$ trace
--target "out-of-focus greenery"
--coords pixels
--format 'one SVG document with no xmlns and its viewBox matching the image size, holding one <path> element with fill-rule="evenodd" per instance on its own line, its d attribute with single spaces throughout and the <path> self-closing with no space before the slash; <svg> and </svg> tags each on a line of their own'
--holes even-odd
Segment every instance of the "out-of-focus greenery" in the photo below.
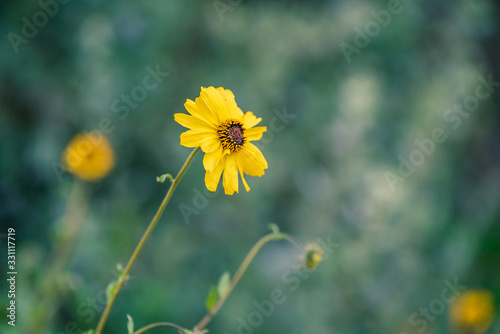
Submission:
<svg viewBox="0 0 500 334">
<path fill-rule="evenodd" d="M 47 262 L 74 178 L 67 173 L 59 180 L 53 168 L 70 138 L 77 132 L 98 129 L 103 119 L 110 119 L 113 129 L 108 135 L 117 154 L 116 167 L 106 179 L 94 185 L 83 229 L 59 284 L 61 293 L 54 295 L 58 306 L 48 328 L 39 328 L 40 333 L 69 333 L 94 328 L 102 309 L 102 294 L 118 262 L 125 263 L 161 201 L 168 185 L 155 182 L 158 175 L 177 172 L 191 150 L 178 145 L 182 127 L 174 122 L 173 113 L 184 112 L 184 101 L 198 97 L 201 85 L 231 88 L 242 111 L 252 110 L 270 128 L 259 145 L 270 165 L 262 178 L 247 178 L 252 191 L 225 197 L 222 190 L 215 197 L 193 203 L 196 193 L 205 191 L 202 155 L 197 156 L 138 260 L 108 320 L 105 333 L 126 333 L 127 313 L 133 317 L 137 328 L 156 321 L 172 321 L 190 328 L 205 314 L 204 300 L 224 270 L 233 273 L 255 241 L 266 232 L 271 221 L 304 242 L 322 238 L 339 244 L 315 272 L 300 281 L 287 272 L 297 260 L 294 247 L 282 242 L 266 246 L 209 327 L 211 333 L 238 333 L 239 317 L 246 320 L 257 309 L 254 303 L 269 299 L 273 289 L 281 289 L 287 298 L 253 333 L 450 333 L 447 304 L 426 321 L 420 308 L 438 307 L 448 282 L 491 291 L 498 301 L 500 294 L 500 123 L 498 87 L 469 114 L 446 112 L 475 93 L 481 77 L 500 81 L 498 4 L 492 0 L 465 1 L 401 1 L 402 10 L 347 62 L 340 43 L 354 44 L 356 30 L 375 20 L 370 11 L 388 10 L 388 1 L 236 1 L 220 0 L 227 5 L 220 17 L 211 0 L 205 1 L 68 1 L 15 52 L 8 36 L 10 32 L 22 36 L 22 27 L 43 9 L 37 1 L 5 1 L 0 4 L 1 57 L 0 62 L 0 218 L 3 235 L 9 226 L 16 228 L 17 262 L 17 327 L 6 325 L 7 294 L 2 288 L 0 332 L 21 332 L 30 326 L 29 308 Z M 400 157 L 418 159 L 416 140 L 430 139 L 438 127 L 448 136 L 403 180 L 391 189 L 385 173 L 398 173 Z M 123 94 L 130 94 L 155 67 L 170 74 L 128 113 L 112 107 Z M 186 223 L 179 208 L 182 203 L 198 210 Z M 487 333 L 500 333 L 500 321 L 496 321 Z M 293 114 L 285 123 L 276 114 Z M 6 256 L 2 256 L 2 277 L 6 271 Z M 150 333 L 171 332 L 163 328 Z"/>
</svg>

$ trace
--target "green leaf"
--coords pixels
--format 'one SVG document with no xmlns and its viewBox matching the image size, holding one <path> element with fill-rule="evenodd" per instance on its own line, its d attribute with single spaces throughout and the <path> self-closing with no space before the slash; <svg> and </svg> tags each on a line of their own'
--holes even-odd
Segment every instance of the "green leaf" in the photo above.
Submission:
<svg viewBox="0 0 500 334">
<path fill-rule="evenodd" d="M 230 273 L 228 272 L 224 272 L 222 276 L 220 278 L 218 283 L 217 288 L 218 297 L 220 298 L 227 290 L 230 284 Z"/>
<path fill-rule="evenodd" d="M 124 269 L 122 264 L 120 263 L 119 262 L 116 266 L 116 271 L 119 279 L 123 274 L 124 270 Z"/>
<path fill-rule="evenodd" d="M 170 174 L 164 174 L 156 178 L 157 182 L 162 183 L 164 183 L 168 177 L 172 183 L 174 181 L 173 176 Z"/>
<path fill-rule="evenodd" d="M 108 284 L 106 288 L 106 293 L 107 301 L 108 303 L 111 298 L 111 297 L 115 292 L 117 287 L 117 283 L 119 282 L 113 280 Z"/>
<path fill-rule="evenodd" d="M 215 286 L 212 286 L 207 297 L 205 304 L 208 311 L 210 311 L 218 300 L 218 296 L 217 289 Z"/>
<path fill-rule="evenodd" d="M 128 314 L 126 315 L 128 319 L 127 326 L 128 334 L 133 334 L 134 332 L 134 325 L 133 318 Z"/>
</svg>

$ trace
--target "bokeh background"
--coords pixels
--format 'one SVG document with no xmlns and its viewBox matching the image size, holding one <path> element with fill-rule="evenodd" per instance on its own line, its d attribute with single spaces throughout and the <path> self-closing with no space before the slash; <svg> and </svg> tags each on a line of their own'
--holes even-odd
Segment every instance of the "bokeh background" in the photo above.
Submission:
<svg viewBox="0 0 500 334">
<path fill-rule="evenodd" d="M 184 100 L 198 97 L 201 85 L 231 88 L 241 109 L 262 117 L 269 130 L 259 146 L 270 164 L 263 178 L 247 178 L 252 190 L 231 196 L 222 194 L 194 204 L 196 194 L 205 190 L 201 155 L 197 156 L 132 271 L 130 279 L 114 307 L 104 333 L 126 333 L 126 314 L 132 315 L 138 328 L 155 321 L 172 321 L 189 328 L 202 319 L 207 292 L 225 270 L 233 273 L 252 245 L 267 232 L 272 221 L 304 243 L 321 238 L 339 245 L 295 291 L 284 276 L 296 263 L 297 252 L 286 241 L 266 245 L 208 329 L 213 333 L 238 333 L 239 318 L 246 319 L 275 288 L 283 291 L 287 299 L 251 333 L 451 333 L 448 318 L 448 302 L 423 325 L 413 313 L 437 304 L 448 281 L 491 291 L 498 298 L 500 294 L 500 95 L 498 86 L 468 114 L 447 110 L 474 98 L 481 77 L 500 81 L 499 3 L 492 0 L 465 1 L 401 1 L 398 13 L 377 30 L 372 12 L 390 9 L 387 1 L 105 1 L 62 2 L 44 25 L 42 4 L 34 1 L 1 1 L 0 6 L 1 55 L 0 60 L 0 190 L 1 254 L 6 254 L 5 234 L 8 226 L 17 229 L 17 327 L 6 325 L 6 281 L 2 278 L 1 333 L 28 333 L 33 324 L 32 305 L 51 252 L 56 248 L 58 227 L 75 179 L 67 172 L 60 179 L 54 169 L 67 142 L 78 132 L 98 129 L 103 119 L 109 119 L 113 127 L 108 136 L 116 153 L 116 166 L 108 177 L 93 186 L 84 225 L 47 309 L 53 314 L 45 326 L 31 333 L 71 333 L 94 328 L 103 308 L 98 297 L 115 275 L 115 264 L 126 262 L 168 188 L 154 180 L 158 175 L 177 172 L 191 150 L 178 145 L 183 127 L 174 122 L 173 113 L 184 112 Z M 128 112 L 117 110 L 117 101 L 141 84 L 149 69 L 170 73 Z M 414 140 L 430 140 L 435 129 L 442 129 L 447 137 L 429 154 L 424 154 Z M 402 159 L 419 161 L 410 174 L 391 185 L 386 176 L 398 174 Z M 36 16 L 40 26 L 31 38 L 24 37 L 22 28 Z M 186 220 L 178 206 L 184 204 L 198 210 Z M 358 31 L 372 29 L 365 47 Z M 360 46 L 346 57 L 342 45 L 356 46 Z M 500 321 L 496 321 L 487 333 L 500 333 Z M 174 330 L 156 329 L 150 333 L 170 333 Z"/>
</svg>

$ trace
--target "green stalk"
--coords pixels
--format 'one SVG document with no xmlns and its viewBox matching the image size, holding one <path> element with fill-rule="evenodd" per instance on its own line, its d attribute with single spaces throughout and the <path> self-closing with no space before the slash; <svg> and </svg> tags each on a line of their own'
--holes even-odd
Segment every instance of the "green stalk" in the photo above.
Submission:
<svg viewBox="0 0 500 334">
<path fill-rule="evenodd" d="M 217 301 L 213 307 L 205 316 L 194 328 L 195 333 L 201 332 L 201 331 L 211 320 L 218 312 L 237 284 L 257 254 L 264 245 L 271 241 L 286 239 L 299 249 L 300 253 L 305 249 L 299 242 L 289 235 L 284 233 L 272 233 L 263 237 L 254 245 L 245 258 L 233 277 L 228 288 L 224 293 Z"/>
<path fill-rule="evenodd" d="M 150 329 L 158 327 L 169 327 L 174 328 L 182 333 L 182 332 L 186 330 L 184 328 L 173 323 L 165 322 L 160 322 L 156 323 L 153 323 L 142 328 L 134 332 L 134 334 L 140 334 L 145 332 L 149 330 Z"/>
<path fill-rule="evenodd" d="M 59 227 L 62 231 L 60 237 L 55 241 L 57 248 L 48 256 L 40 285 L 35 294 L 33 305 L 33 319 L 32 324 L 28 326 L 27 333 L 31 333 L 40 328 L 45 328 L 53 316 L 53 312 L 57 305 L 60 292 L 57 286 L 57 278 L 64 274 L 66 266 L 77 241 L 78 234 L 80 233 L 89 201 L 89 186 L 80 180 L 75 179 L 68 199 L 67 206 Z"/>
<path fill-rule="evenodd" d="M 108 302 L 95 330 L 97 334 L 101 333 L 103 329 L 112 307 L 136 259 L 160 218 L 164 210 L 171 198 L 174 191 L 182 178 L 197 152 L 201 149 L 198 147 L 193 150 L 171 184 L 169 189 L 166 195 L 156 213 L 132 254 L 121 276 L 120 276 L 115 289 Z"/>
</svg>

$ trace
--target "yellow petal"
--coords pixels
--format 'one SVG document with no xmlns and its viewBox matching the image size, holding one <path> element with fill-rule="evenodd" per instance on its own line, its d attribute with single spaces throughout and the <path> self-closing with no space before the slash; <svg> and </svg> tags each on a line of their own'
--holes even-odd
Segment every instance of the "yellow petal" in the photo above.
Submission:
<svg viewBox="0 0 500 334">
<path fill-rule="evenodd" d="M 242 151 L 238 152 L 237 157 L 238 163 L 241 167 L 243 171 L 247 174 L 251 176 L 261 176 L 265 173 L 263 168 L 259 166 L 251 159 L 247 153 L 242 150 Z"/>
<path fill-rule="evenodd" d="M 208 123 L 206 121 L 194 116 L 189 115 L 182 113 L 175 113 L 174 116 L 175 121 L 181 125 L 187 128 L 194 129 L 198 129 L 215 130 L 215 127 Z"/>
<path fill-rule="evenodd" d="M 225 89 L 222 87 L 216 88 L 224 99 L 227 107 L 227 114 L 228 118 L 239 119 L 241 119 L 244 115 L 240 108 L 236 105 L 235 97 L 231 90 L 227 89 Z"/>
<path fill-rule="evenodd" d="M 200 146 L 202 141 L 209 139 L 213 139 L 214 138 L 218 140 L 218 138 L 215 133 L 216 132 L 211 132 L 200 130 L 190 130 L 183 132 L 180 136 L 181 142 L 179 143 L 183 146 L 188 147 L 196 147 Z"/>
<path fill-rule="evenodd" d="M 254 126 L 259 123 L 262 119 L 263 118 L 258 118 L 250 111 L 246 113 L 245 114 L 242 120 L 244 125 L 244 129 L 248 129 Z"/>
<path fill-rule="evenodd" d="M 238 168 L 242 181 L 247 192 L 251 189 L 250 188 L 247 183 L 244 177 L 243 169 L 238 163 Z"/>
<path fill-rule="evenodd" d="M 224 169 L 223 180 L 223 184 L 226 195 L 232 195 L 235 191 L 238 192 L 238 169 L 235 157 L 234 155 L 229 155 L 226 159 L 226 164 Z"/>
<path fill-rule="evenodd" d="M 205 183 L 208 190 L 214 192 L 216 191 L 222 172 L 223 171 L 225 166 L 225 162 L 220 162 L 214 169 L 212 172 L 208 171 L 206 171 L 205 178 Z"/>
<path fill-rule="evenodd" d="M 258 148 L 254 145 L 250 143 L 246 143 L 240 151 L 236 155 L 238 161 L 238 165 L 242 168 L 245 173 L 252 176 L 261 176 L 265 173 L 264 171 L 268 166 L 267 162 L 262 154 Z"/>
<path fill-rule="evenodd" d="M 215 135 L 211 137 L 207 137 L 200 141 L 200 145 L 203 152 L 208 153 L 212 152 L 220 147 L 221 147 L 220 139 Z"/>
<path fill-rule="evenodd" d="M 260 166 L 265 169 L 268 168 L 268 164 L 265 158 L 261 152 L 255 145 L 251 143 L 247 143 L 245 146 L 246 151 L 250 152 L 253 158 L 259 165 Z"/>
<path fill-rule="evenodd" d="M 246 140 L 249 141 L 253 141 L 260 140 L 263 134 L 267 129 L 267 127 L 255 127 L 248 129 L 244 130 L 244 135 Z"/>
<path fill-rule="evenodd" d="M 204 167 L 206 171 L 213 171 L 215 168 L 221 161 L 224 155 L 222 146 L 218 146 L 220 147 L 212 152 L 204 154 L 203 163 Z"/>
<path fill-rule="evenodd" d="M 201 112 L 194 101 L 188 99 L 185 103 L 184 105 L 187 111 L 193 116 L 203 120 L 209 124 L 213 126 L 217 126 L 219 123 L 216 118 L 215 119 L 211 113 L 205 113 Z"/>
<path fill-rule="evenodd" d="M 212 87 L 204 88 L 202 87 L 200 95 L 201 98 L 205 104 L 211 111 L 212 113 L 217 115 L 220 122 L 225 121 L 228 117 L 227 107 L 224 98 L 216 88 Z"/>
</svg>

